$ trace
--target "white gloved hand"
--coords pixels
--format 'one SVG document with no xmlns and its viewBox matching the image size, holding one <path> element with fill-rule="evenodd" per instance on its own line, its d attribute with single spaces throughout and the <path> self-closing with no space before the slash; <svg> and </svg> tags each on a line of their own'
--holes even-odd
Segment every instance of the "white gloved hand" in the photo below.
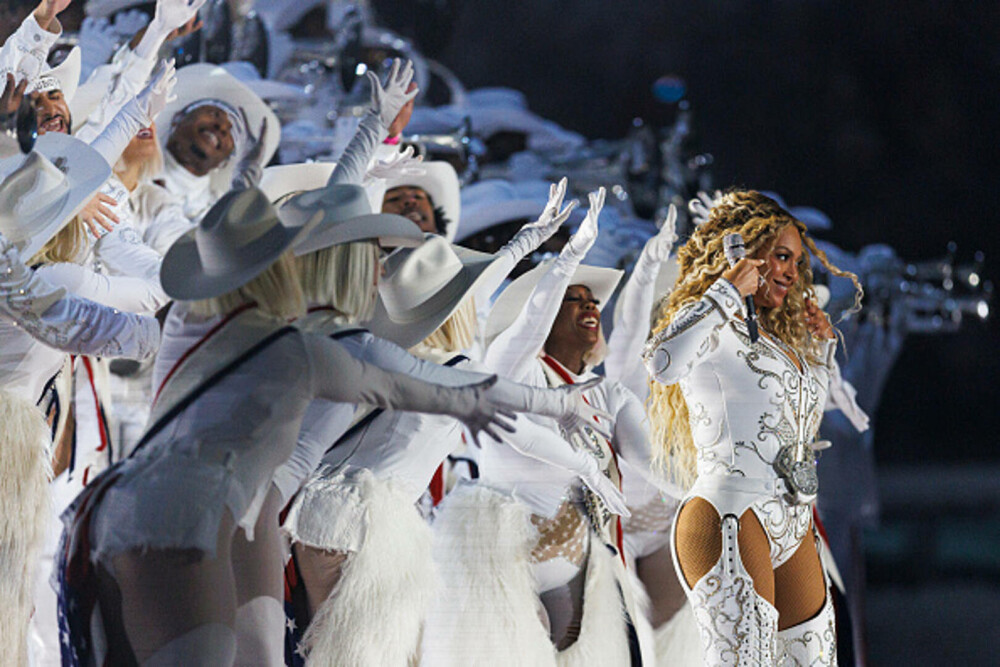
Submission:
<svg viewBox="0 0 1000 667">
<path fill-rule="evenodd" d="M 147 85 L 136 97 L 139 109 L 146 119 L 145 126 L 149 126 L 160 112 L 165 108 L 166 104 L 174 99 L 173 90 L 176 83 L 176 71 L 174 65 L 175 59 L 163 60 Z"/>
<path fill-rule="evenodd" d="M 184 25 L 195 16 L 206 0 L 157 0 L 154 18 L 150 23 L 149 30 L 154 30 L 165 38 L 172 31 Z"/>
<path fill-rule="evenodd" d="M 537 220 L 525 224 L 519 231 L 517 235 L 531 236 L 536 248 L 550 238 L 569 217 L 573 210 L 580 203 L 575 199 L 571 200 L 564 209 L 562 205 L 569 181 L 564 177 L 556 184 L 550 185 L 549 199 L 543 211 Z"/>
<path fill-rule="evenodd" d="M 582 383 L 562 386 L 555 389 L 564 393 L 563 414 L 558 420 L 561 428 L 568 434 L 576 434 L 581 437 L 585 438 L 589 435 L 583 431 L 584 427 L 588 428 L 605 438 L 609 439 L 613 437 L 612 429 L 613 417 L 605 411 L 590 405 L 583 396 L 584 392 L 596 386 L 602 382 L 603 378 L 597 377 Z"/>
<path fill-rule="evenodd" d="M 80 82 L 86 81 L 94 69 L 109 62 L 114 54 L 119 37 L 117 32 L 104 17 L 97 18 L 91 17 L 86 17 L 81 24 L 78 40 L 78 45 L 81 49 L 81 63 Z"/>
<path fill-rule="evenodd" d="M 378 179 L 387 179 L 405 176 L 423 175 L 427 172 L 422 166 L 423 156 L 414 156 L 414 146 L 407 146 L 405 150 L 393 153 L 388 159 L 378 160 L 370 166 L 366 174 L 365 183 Z"/>
<path fill-rule="evenodd" d="M 468 400 L 457 400 L 452 403 L 454 410 L 451 415 L 463 422 L 470 432 L 475 446 L 480 446 L 478 435 L 481 430 L 498 442 L 502 441 L 498 429 L 512 433 L 516 430 L 513 425 L 515 413 L 502 408 L 487 395 L 487 390 L 494 386 L 498 377 L 494 375 L 481 382 L 454 389 L 464 394 L 471 393 Z"/>
<path fill-rule="evenodd" d="M 563 256 L 578 260 L 582 259 L 593 245 L 598 235 L 598 218 L 604 204 L 606 192 L 604 187 L 600 187 L 597 191 L 591 192 L 588 196 L 590 206 L 585 218 L 575 234 L 570 238 L 562 252 Z"/>
<path fill-rule="evenodd" d="M 595 462 L 595 471 L 579 477 L 589 489 L 600 498 L 609 511 L 627 519 L 631 514 L 628 509 L 624 495 L 617 487 L 603 472 L 599 470 Z"/>
<path fill-rule="evenodd" d="M 688 207 L 691 216 L 692 222 L 695 226 L 699 226 L 707 222 L 710 216 L 710 209 L 714 206 L 715 200 L 721 196 L 721 191 L 716 191 L 714 198 L 704 191 L 699 191 L 694 199 L 690 200 Z"/>
<path fill-rule="evenodd" d="M 251 129 L 249 120 L 244 109 L 240 108 L 246 142 L 246 146 L 234 171 L 231 183 L 232 189 L 245 189 L 256 186 L 262 178 L 263 164 L 262 158 L 266 135 L 268 130 L 267 123 L 267 117 L 263 118 L 257 136 L 254 135 Z"/>
<path fill-rule="evenodd" d="M 668 259 L 673 246 L 677 239 L 676 228 L 677 210 L 674 205 L 670 204 L 667 216 L 657 234 L 648 240 L 644 247 L 641 257 L 647 259 L 657 266 Z"/>
<path fill-rule="evenodd" d="M 385 86 L 381 85 L 376 74 L 370 70 L 367 73 L 371 87 L 371 112 L 378 117 L 380 123 L 386 132 L 405 104 L 416 97 L 419 92 L 416 88 L 408 93 L 407 90 L 413 78 L 414 72 L 412 61 L 407 60 L 404 65 L 402 59 L 394 59 Z"/>
<path fill-rule="evenodd" d="M 140 30 L 146 26 L 149 22 L 149 17 L 145 12 L 135 9 L 119 12 L 115 17 L 113 28 L 120 38 L 130 39 Z"/>
</svg>

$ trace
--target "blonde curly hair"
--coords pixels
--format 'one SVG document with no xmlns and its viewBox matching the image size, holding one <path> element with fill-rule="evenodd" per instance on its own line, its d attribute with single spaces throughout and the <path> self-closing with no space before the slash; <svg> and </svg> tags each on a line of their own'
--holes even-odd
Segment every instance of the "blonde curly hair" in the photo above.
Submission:
<svg viewBox="0 0 1000 667">
<path fill-rule="evenodd" d="M 762 329 L 799 353 L 810 363 L 820 363 L 820 345 L 809 332 L 804 318 L 806 299 L 816 300 L 809 254 L 815 256 L 831 274 L 850 279 L 855 286 L 855 299 L 852 312 L 859 310 L 863 291 L 856 275 L 833 266 L 808 235 L 805 225 L 767 196 L 753 190 L 732 190 L 722 195 L 710 210 L 708 220 L 698 228 L 678 251 L 679 276 L 673 289 L 656 310 L 659 316 L 652 326 L 652 336 L 666 328 L 681 309 L 698 301 L 728 267 L 723 248 L 723 236 L 738 232 L 744 239 L 747 256 L 762 258 L 771 250 L 780 232 L 790 224 L 797 229 L 803 246 L 803 255 L 796 280 L 778 308 L 758 308 L 758 321 Z M 664 385 L 650 378 L 650 394 L 647 406 L 654 448 L 660 461 L 672 478 L 688 486 L 696 476 L 696 450 L 690 428 L 688 408 L 679 385 Z"/>
</svg>

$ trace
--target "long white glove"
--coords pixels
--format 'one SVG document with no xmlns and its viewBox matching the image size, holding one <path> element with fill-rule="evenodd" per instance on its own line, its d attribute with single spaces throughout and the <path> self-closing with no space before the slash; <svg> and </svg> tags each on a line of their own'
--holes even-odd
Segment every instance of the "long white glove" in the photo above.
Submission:
<svg viewBox="0 0 1000 667">
<path fill-rule="evenodd" d="M 337 165 L 330 177 L 328 184 L 362 184 L 365 180 L 371 159 L 377 148 L 388 136 L 388 129 L 400 109 L 417 94 L 418 90 L 405 93 L 413 75 L 412 63 L 408 61 L 404 65 L 397 59 L 393 64 L 384 88 L 374 73 L 369 70 L 368 75 L 372 89 L 371 107 L 362 119 L 354 135 L 337 161 Z"/>
<path fill-rule="evenodd" d="M 598 234 L 598 218 L 604 204 L 606 192 L 604 187 L 600 187 L 597 191 L 589 193 L 589 208 L 585 218 L 574 235 L 569 239 L 560 256 L 578 262 L 583 258 L 596 241 Z"/>
<path fill-rule="evenodd" d="M 140 30 L 148 25 L 150 20 L 149 16 L 145 12 L 135 9 L 119 12 L 115 16 L 113 27 L 118 36 L 126 39 L 130 39 Z"/>
<path fill-rule="evenodd" d="M 386 179 L 407 176 L 422 175 L 427 172 L 422 166 L 423 156 L 414 156 L 414 146 L 408 146 L 401 152 L 395 152 L 385 159 L 377 160 L 368 168 L 365 179 L 365 184 L 378 179 Z"/>
<path fill-rule="evenodd" d="M 29 335 L 52 348 L 71 353 L 110 357 L 120 357 L 143 360 L 155 354 L 159 346 L 160 334 L 159 325 L 154 318 L 122 312 L 67 293 L 65 289 L 56 287 L 39 277 L 24 264 L 16 247 L 0 234 L 0 312 L 14 320 Z"/>
<path fill-rule="evenodd" d="M 206 0 L 157 0 L 154 16 L 142 38 L 134 50 L 139 57 L 145 59 L 155 57 L 164 41 L 172 31 L 184 25 L 194 17 Z"/>
<path fill-rule="evenodd" d="M 549 198 L 545 207 L 537 220 L 525 224 L 501 250 L 510 252 L 513 256 L 515 264 L 539 247 L 556 233 L 559 228 L 568 218 L 579 202 L 573 198 L 565 207 L 562 206 L 568 183 L 565 177 L 556 184 L 550 185 Z"/>
<path fill-rule="evenodd" d="M 105 17 L 85 17 L 81 25 L 78 40 L 78 45 L 81 49 L 81 64 L 80 81 L 87 81 L 94 69 L 109 62 L 114 52 L 118 34 Z"/>
<path fill-rule="evenodd" d="M 413 78 L 414 70 L 412 61 L 408 60 L 394 59 L 385 86 L 382 86 L 376 74 L 370 70 L 367 73 L 371 86 L 371 112 L 379 118 L 381 124 L 387 132 L 390 126 L 405 104 L 417 96 L 419 89 L 407 92 L 409 85 Z"/>
<path fill-rule="evenodd" d="M 609 511 L 626 519 L 631 515 L 624 496 L 614 483 L 604 474 L 594 461 L 594 471 L 588 474 L 581 474 L 579 477 L 588 488 L 599 497 Z"/>
<path fill-rule="evenodd" d="M 672 203 L 669 207 L 667 216 L 657 234 L 647 241 L 637 263 L 643 264 L 658 268 L 662 263 L 668 259 L 674 244 L 678 238 L 676 231 L 677 209 Z"/>
<path fill-rule="evenodd" d="M 167 103 L 173 99 L 172 93 L 176 80 L 173 59 L 162 61 L 158 70 L 144 89 L 132 100 L 122 107 L 100 135 L 91 142 L 91 147 L 98 151 L 110 165 L 114 165 L 128 144 L 139 130 L 149 126 Z"/>
<path fill-rule="evenodd" d="M 455 389 L 459 394 L 451 405 L 452 407 L 450 414 L 460 420 L 470 431 L 475 445 L 479 446 L 478 434 L 481 430 L 498 442 L 502 441 L 498 428 L 513 434 L 515 430 L 513 423 L 516 415 L 512 412 L 503 408 L 489 396 L 489 389 L 497 383 L 497 376 L 492 376 L 481 382 Z M 470 400 L 462 400 L 462 394 L 470 395 Z"/>
</svg>

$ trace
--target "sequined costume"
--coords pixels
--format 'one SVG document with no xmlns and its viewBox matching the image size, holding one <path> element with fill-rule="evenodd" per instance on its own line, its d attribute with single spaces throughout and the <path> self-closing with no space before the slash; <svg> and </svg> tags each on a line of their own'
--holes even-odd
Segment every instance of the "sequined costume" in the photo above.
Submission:
<svg viewBox="0 0 1000 667">
<path fill-rule="evenodd" d="M 708 500 L 722 518 L 722 556 L 717 564 L 687 592 L 700 628 L 706 665 L 776 664 L 783 654 L 794 664 L 836 664 L 834 621 L 829 596 L 818 617 L 778 633 L 778 610 L 754 590 L 753 581 L 743 566 L 737 546 L 738 519 L 750 508 L 767 534 L 773 569 L 788 561 L 810 531 L 812 506 L 792 503 L 786 498 L 787 487 L 773 467 L 782 447 L 811 442 L 818 429 L 828 397 L 835 345 L 832 340 L 822 346 L 822 363 L 812 364 L 765 332 L 751 345 L 743 319 L 743 298 L 726 279 L 718 279 L 698 301 L 677 313 L 670 325 L 650 340 L 643 355 L 648 369 L 654 379 L 665 384 L 679 383 L 689 410 L 691 432 L 697 451 L 697 478 L 681 505 L 696 496 Z M 672 541 L 677 564 L 676 540 Z"/>
</svg>

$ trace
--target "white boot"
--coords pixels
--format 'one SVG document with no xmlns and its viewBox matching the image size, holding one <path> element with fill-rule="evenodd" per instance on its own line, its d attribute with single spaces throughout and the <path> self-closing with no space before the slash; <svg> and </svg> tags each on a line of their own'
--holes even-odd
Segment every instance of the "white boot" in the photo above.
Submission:
<svg viewBox="0 0 1000 667">
<path fill-rule="evenodd" d="M 233 665 L 236 652 L 236 640 L 234 631 L 226 625 L 218 623 L 211 623 L 202 625 L 172 640 L 158 650 L 149 659 L 142 663 L 142 667 L 176 667 L 180 665 L 187 667 L 227 667 Z"/>
<path fill-rule="evenodd" d="M 701 638 L 703 659 L 706 666 L 753 667 L 776 664 L 776 645 L 778 614 L 777 609 L 755 591 L 752 579 L 743 566 L 738 547 L 738 519 L 733 515 L 726 515 L 721 521 L 722 539 L 722 555 L 719 561 L 688 593 Z"/>
<path fill-rule="evenodd" d="M 784 667 L 837 667 L 837 640 L 834 609 L 829 591 L 829 583 L 827 583 L 826 601 L 818 614 L 812 619 L 778 632 L 779 641 L 784 651 L 784 659 L 780 664 Z"/>
</svg>

